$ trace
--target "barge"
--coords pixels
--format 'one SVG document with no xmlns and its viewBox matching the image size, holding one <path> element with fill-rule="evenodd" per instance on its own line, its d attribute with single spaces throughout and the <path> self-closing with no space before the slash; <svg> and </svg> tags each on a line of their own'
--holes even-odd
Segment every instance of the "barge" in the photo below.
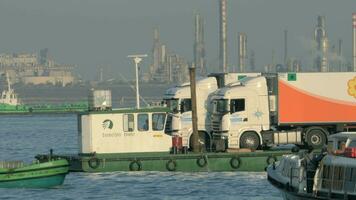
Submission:
<svg viewBox="0 0 356 200">
<path fill-rule="evenodd" d="M 189 147 L 183 146 L 181 138 L 165 133 L 165 126 L 169 109 L 165 107 L 154 107 L 152 108 L 130 109 L 123 109 L 96 111 L 89 111 L 78 115 L 79 152 L 75 155 L 52 155 L 51 157 L 63 158 L 67 159 L 70 165 L 70 171 L 75 172 L 101 172 L 124 171 L 176 171 L 191 172 L 214 171 L 264 171 L 268 165 L 280 159 L 282 155 L 291 153 L 287 150 L 252 151 L 245 149 L 231 149 L 226 152 L 215 152 L 210 148 L 200 148 L 203 150 L 198 153 L 191 152 Z M 48 159 L 49 155 L 38 155 L 37 158 L 44 161 Z"/>
</svg>

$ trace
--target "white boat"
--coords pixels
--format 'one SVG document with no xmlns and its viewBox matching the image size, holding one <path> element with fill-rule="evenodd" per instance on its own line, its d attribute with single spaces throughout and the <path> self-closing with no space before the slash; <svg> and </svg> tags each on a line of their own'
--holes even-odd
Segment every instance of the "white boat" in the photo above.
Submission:
<svg viewBox="0 0 356 200">
<path fill-rule="evenodd" d="M 267 168 L 268 180 L 271 184 L 279 189 L 285 199 L 356 199 L 356 132 L 344 132 L 329 136 L 328 141 L 328 147 L 320 153 L 310 152 L 312 153 L 305 153 L 301 152 L 298 154 L 285 155 L 279 162 L 274 163 Z"/>
<path fill-rule="evenodd" d="M 2 91 L 0 98 L 0 104 L 5 104 L 9 105 L 14 106 L 20 105 L 20 101 L 19 101 L 17 93 L 15 93 L 14 89 L 11 88 L 11 83 L 9 77 L 9 76 L 6 72 L 7 86 L 8 86 L 6 91 L 6 89 Z"/>
</svg>

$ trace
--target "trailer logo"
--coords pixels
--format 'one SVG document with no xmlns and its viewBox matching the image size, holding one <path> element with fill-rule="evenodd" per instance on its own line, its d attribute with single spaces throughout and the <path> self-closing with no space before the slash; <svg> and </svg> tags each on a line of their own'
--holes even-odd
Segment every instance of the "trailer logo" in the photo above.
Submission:
<svg viewBox="0 0 356 200">
<path fill-rule="evenodd" d="M 356 77 L 354 77 L 354 78 L 348 81 L 348 93 L 349 95 L 354 97 L 355 99 L 356 97 Z"/>
<path fill-rule="evenodd" d="M 104 129 L 112 129 L 113 127 L 113 122 L 111 120 L 107 119 L 103 121 L 102 126 Z"/>
</svg>

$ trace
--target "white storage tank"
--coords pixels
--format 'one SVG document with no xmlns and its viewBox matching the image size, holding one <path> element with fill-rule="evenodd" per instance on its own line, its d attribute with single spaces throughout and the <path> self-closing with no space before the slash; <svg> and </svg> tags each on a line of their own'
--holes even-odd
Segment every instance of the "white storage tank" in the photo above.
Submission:
<svg viewBox="0 0 356 200">
<path fill-rule="evenodd" d="M 112 109 L 112 105 L 111 90 L 91 90 L 89 98 L 89 110 L 95 111 L 100 110 L 110 110 Z"/>
</svg>

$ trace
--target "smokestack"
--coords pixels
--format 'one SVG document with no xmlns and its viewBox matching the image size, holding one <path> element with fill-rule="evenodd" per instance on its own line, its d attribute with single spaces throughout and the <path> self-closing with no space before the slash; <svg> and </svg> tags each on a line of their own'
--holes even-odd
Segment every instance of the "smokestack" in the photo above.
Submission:
<svg viewBox="0 0 356 200">
<path fill-rule="evenodd" d="M 161 61 L 161 45 L 159 39 L 159 32 L 158 28 L 154 28 L 154 34 L 153 43 L 152 54 L 153 64 L 150 70 L 153 73 L 155 73 L 158 69 L 160 67 Z"/>
<path fill-rule="evenodd" d="M 338 63 L 338 71 L 340 72 L 342 71 L 342 67 L 343 63 L 342 62 L 342 45 L 343 41 L 344 40 L 340 39 L 338 41 L 338 48 L 337 55 L 338 59 L 337 57 Z"/>
<path fill-rule="evenodd" d="M 204 76 L 206 72 L 205 65 L 205 53 L 204 34 L 204 24 L 202 17 L 198 14 L 196 14 L 195 17 L 195 33 L 194 52 L 194 63 L 197 70 L 199 74 Z"/>
<path fill-rule="evenodd" d="M 287 50 L 288 52 L 287 46 L 288 48 L 287 44 L 287 40 L 288 30 L 284 30 L 284 63 L 285 67 L 287 64 Z"/>
<path fill-rule="evenodd" d="M 224 72 L 228 72 L 227 65 L 227 12 L 226 14 L 227 8 L 227 0 L 219 0 L 219 38 L 220 36 L 219 43 L 219 66 L 221 71 Z"/>
<path fill-rule="evenodd" d="M 317 20 L 318 20 L 317 26 L 316 26 L 314 34 L 314 39 L 317 45 L 317 46 L 316 52 L 317 50 L 316 62 L 315 60 L 317 70 L 322 72 L 326 72 L 329 71 L 328 66 L 328 55 L 327 57 L 328 51 L 328 39 L 326 34 L 325 25 L 325 16 L 318 16 Z"/>
<path fill-rule="evenodd" d="M 356 70 L 356 13 L 354 13 L 352 14 L 353 18 L 353 49 L 352 53 L 353 57 L 353 68 L 355 72 Z"/>
<path fill-rule="evenodd" d="M 250 61 L 249 66 L 250 64 L 250 70 L 251 72 L 255 72 L 255 52 L 252 50 L 251 49 L 250 56 Z"/>
<path fill-rule="evenodd" d="M 239 72 L 245 72 L 247 55 L 247 37 L 245 33 L 238 33 L 238 48 Z"/>
</svg>

